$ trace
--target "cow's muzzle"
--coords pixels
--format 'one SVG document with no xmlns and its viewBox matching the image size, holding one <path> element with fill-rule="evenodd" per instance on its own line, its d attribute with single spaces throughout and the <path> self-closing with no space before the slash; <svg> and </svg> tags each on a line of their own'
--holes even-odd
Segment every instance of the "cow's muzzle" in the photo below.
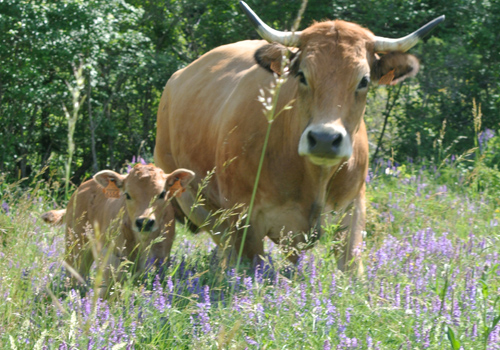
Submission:
<svg viewBox="0 0 500 350">
<path fill-rule="evenodd" d="M 352 153 L 352 147 L 349 135 L 344 128 L 338 127 L 317 125 L 315 126 L 309 126 L 304 132 L 301 137 L 299 145 L 299 154 L 303 156 L 307 156 L 312 163 L 321 166 L 331 166 L 339 163 L 342 158 L 349 158 Z"/>
<path fill-rule="evenodd" d="M 307 134 L 307 139 L 309 150 L 309 154 L 316 157 L 325 158 L 336 158 L 339 153 L 343 138 L 342 134 L 338 132 L 327 132 L 310 130 Z"/>
</svg>

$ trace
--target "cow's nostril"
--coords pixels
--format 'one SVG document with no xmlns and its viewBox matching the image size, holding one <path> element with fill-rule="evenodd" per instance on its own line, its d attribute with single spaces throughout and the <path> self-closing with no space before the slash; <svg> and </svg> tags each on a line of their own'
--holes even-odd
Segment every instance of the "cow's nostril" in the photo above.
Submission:
<svg viewBox="0 0 500 350">
<path fill-rule="evenodd" d="M 313 132 L 314 131 L 309 131 L 307 135 L 307 138 L 309 145 L 310 148 L 314 148 L 316 146 L 317 142 L 316 138 Z"/>
<path fill-rule="evenodd" d="M 333 135 L 332 147 L 337 148 L 341 145 L 342 141 L 343 138 L 341 134 L 339 134 L 341 133 Z"/>
</svg>

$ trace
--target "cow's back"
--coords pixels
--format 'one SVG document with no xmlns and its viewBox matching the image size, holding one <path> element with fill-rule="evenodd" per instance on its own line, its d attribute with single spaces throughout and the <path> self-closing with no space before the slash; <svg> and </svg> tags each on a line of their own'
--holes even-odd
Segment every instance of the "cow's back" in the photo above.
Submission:
<svg viewBox="0 0 500 350">
<path fill-rule="evenodd" d="M 259 74 L 263 74 L 255 63 L 253 57 L 254 50 L 266 42 L 260 41 L 245 41 L 220 47 L 209 52 L 185 68 L 175 73 L 168 82 L 164 90 L 158 111 L 156 151 L 161 149 L 161 154 L 156 152 L 155 160 L 164 171 L 171 171 L 190 161 L 202 172 L 194 171 L 198 174 L 204 174 L 215 166 L 215 152 L 208 148 L 218 146 L 218 136 L 230 127 L 231 119 L 239 116 L 225 111 L 233 106 L 235 108 L 245 101 L 240 97 L 234 98 L 235 92 L 243 79 L 248 79 L 249 71 Z M 255 92 L 249 91 L 246 98 L 255 100 Z M 175 155 L 175 159 L 168 159 L 171 154 Z M 243 111 L 238 115 L 249 114 Z"/>
</svg>

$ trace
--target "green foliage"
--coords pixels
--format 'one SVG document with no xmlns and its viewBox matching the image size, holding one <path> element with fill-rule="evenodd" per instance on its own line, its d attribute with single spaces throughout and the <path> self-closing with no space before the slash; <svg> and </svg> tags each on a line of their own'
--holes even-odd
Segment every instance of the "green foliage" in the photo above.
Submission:
<svg viewBox="0 0 500 350">
<path fill-rule="evenodd" d="M 5 172 L 11 181 L 36 174 L 46 168 L 45 179 L 52 170 L 62 171 L 68 146 L 66 136 L 67 125 L 62 106 L 71 104 L 71 95 L 65 83 L 72 81 L 73 67 L 83 63 L 86 100 L 76 127 L 72 180 L 76 184 L 98 170 L 106 168 L 118 169 L 134 155 L 150 158 L 154 147 L 155 117 L 162 90 L 170 75 L 214 47 L 239 40 L 257 39 L 258 35 L 241 12 L 237 1 L 223 2 L 212 0 L 193 1 L 77 0 L 32 2 L 21 0 L 4 0 L 0 6 L 0 172 Z M 447 153 L 458 155 L 471 148 L 474 142 L 474 128 L 469 114 L 474 98 L 483 108 L 483 129 L 500 130 L 498 118 L 500 107 L 500 58 L 499 41 L 500 5 L 498 1 L 469 2 L 464 0 L 444 1 L 345 0 L 329 1 L 310 0 L 299 29 L 303 29 L 315 20 L 342 19 L 358 23 L 372 30 L 377 36 L 398 37 L 409 33 L 436 16 L 446 14 L 446 20 L 422 43 L 411 51 L 421 59 L 422 67 L 417 77 L 405 83 L 399 92 L 399 87 L 371 89 L 366 118 L 372 144 L 376 144 L 381 134 L 384 117 L 388 118 L 387 128 L 382 138 L 378 155 L 391 157 L 402 162 L 408 157 L 443 160 L 443 151 L 448 147 Z M 249 0 L 249 4 L 270 25 L 278 29 L 290 29 L 301 4 L 300 0 L 285 2 Z M 493 147 L 485 159 L 485 164 L 492 168 L 500 162 Z M 440 142 L 446 147 L 439 150 L 435 145 L 445 122 L 447 130 Z"/>
<path fill-rule="evenodd" d="M 453 350 L 459 350 L 461 346 L 460 342 L 456 337 L 452 327 L 449 326 L 448 328 L 447 335 L 450 342 L 451 348 Z"/>
<path fill-rule="evenodd" d="M 483 153 L 485 165 L 496 170 L 500 170 L 500 135 L 495 136 L 488 141 L 487 146 Z"/>
<path fill-rule="evenodd" d="M 79 181 L 94 163 L 94 168 L 115 167 L 123 162 L 125 156 L 130 156 L 135 153 L 141 140 L 151 138 L 149 126 L 146 133 L 124 135 L 125 130 L 142 129 L 143 120 L 131 117 L 138 115 L 137 110 L 148 104 L 144 91 L 138 91 L 147 81 L 137 81 L 137 77 L 145 74 L 145 68 L 151 60 L 148 55 L 152 50 L 151 41 L 136 28 L 143 12 L 119 0 L 113 1 L 56 1 L 44 3 L 19 1 L 5 1 L 0 4 L 0 26 L 2 30 L 0 57 L 1 62 L 0 77 L 1 84 L 0 131 L 2 138 L 0 161 L 0 170 L 13 175 L 23 177 L 31 175 L 48 165 L 60 169 L 67 149 L 66 126 L 63 104 L 72 105 L 72 97 L 65 83 L 73 81 L 73 67 L 83 63 L 86 82 L 83 94 L 87 94 L 87 103 L 82 106 L 83 117 L 78 121 L 75 136 L 77 164 L 74 181 Z M 117 162 L 115 153 L 120 153 L 121 160 Z M 116 143 L 120 149 L 115 151 Z"/>
</svg>

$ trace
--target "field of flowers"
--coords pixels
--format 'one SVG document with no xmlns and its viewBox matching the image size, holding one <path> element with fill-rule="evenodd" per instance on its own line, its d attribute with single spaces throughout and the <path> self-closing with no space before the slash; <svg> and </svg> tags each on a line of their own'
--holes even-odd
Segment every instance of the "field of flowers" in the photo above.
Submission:
<svg viewBox="0 0 500 350">
<path fill-rule="evenodd" d="M 239 274 L 231 268 L 222 269 L 215 260 L 215 247 L 206 233 L 194 235 L 179 225 L 172 261 L 160 274 L 150 273 L 140 280 L 122 283 L 108 300 L 99 299 L 93 291 L 92 280 L 88 288 L 72 290 L 62 266 L 63 248 L 63 228 L 50 228 L 41 221 L 40 214 L 54 206 L 49 194 L 51 185 L 35 180 L 28 190 L 21 190 L 19 184 L 0 183 L 2 197 L 0 219 L 0 349 L 463 349 L 500 349 L 500 193 L 496 188 L 482 185 L 473 172 L 450 161 L 439 167 L 408 164 L 399 166 L 383 161 L 370 173 L 368 185 L 368 225 L 363 257 L 366 273 L 360 278 L 344 275 L 335 268 L 333 228 L 325 228 L 327 232 L 316 247 L 304 253 L 296 267 L 289 266 L 277 246 L 267 241 L 267 263 L 255 266 L 246 260 Z"/>
</svg>

